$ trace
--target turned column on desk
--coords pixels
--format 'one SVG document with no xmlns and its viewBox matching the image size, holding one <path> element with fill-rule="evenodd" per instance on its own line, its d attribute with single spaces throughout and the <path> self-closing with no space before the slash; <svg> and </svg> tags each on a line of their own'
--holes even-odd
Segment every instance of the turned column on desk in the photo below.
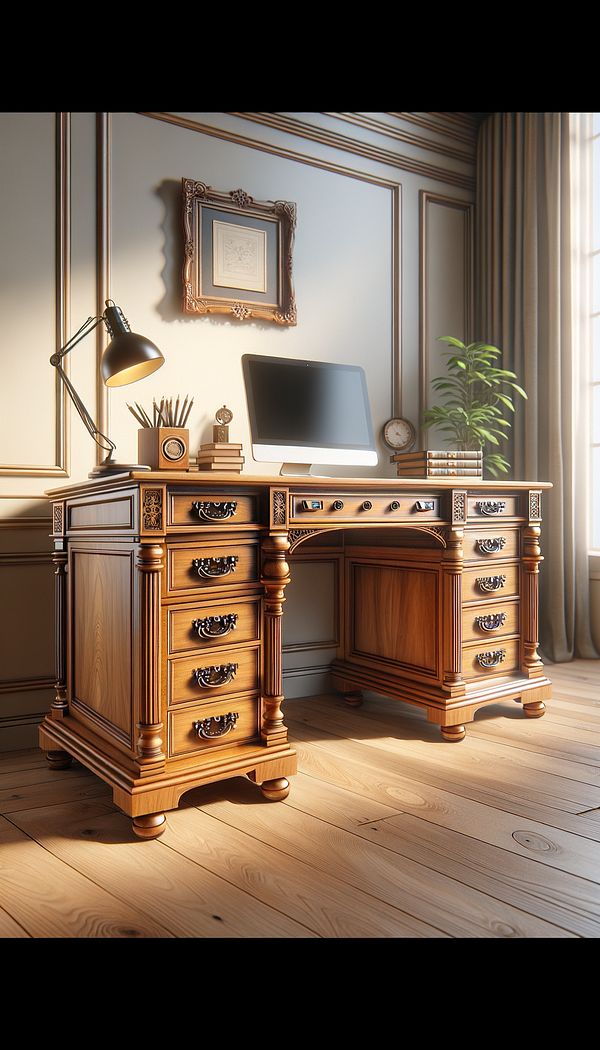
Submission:
<svg viewBox="0 0 600 1050">
<path fill-rule="evenodd" d="M 161 719 L 160 696 L 160 584 L 163 565 L 163 548 L 157 544 L 138 548 L 136 565 L 139 573 L 139 645 L 140 649 L 139 670 L 139 713 L 137 751 L 140 765 L 152 765 L 165 760 L 162 744 L 163 725 Z"/>
<path fill-rule="evenodd" d="M 68 714 L 68 704 L 66 696 L 66 585 L 67 551 L 63 549 L 55 549 L 52 555 L 52 561 L 55 567 L 55 672 L 56 676 L 55 687 L 55 697 L 51 705 L 50 712 L 51 718 L 55 720 L 61 719 Z"/>
<path fill-rule="evenodd" d="M 284 700 L 282 682 L 282 619 L 285 587 L 290 581 L 289 565 L 286 558 L 290 546 L 287 533 L 269 535 L 262 545 L 262 572 L 261 581 L 265 588 L 264 607 L 264 665 L 263 710 L 261 735 L 268 746 L 287 741 L 287 730 L 284 724 L 281 705 Z"/>
<path fill-rule="evenodd" d="M 443 688 L 451 693 L 464 691 L 464 681 L 462 675 L 462 583 L 463 561 L 463 541 L 464 531 L 462 527 L 447 528 L 446 547 L 442 556 L 442 612 L 441 627 L 444 639 L 443 654 Z"/>
</svg>

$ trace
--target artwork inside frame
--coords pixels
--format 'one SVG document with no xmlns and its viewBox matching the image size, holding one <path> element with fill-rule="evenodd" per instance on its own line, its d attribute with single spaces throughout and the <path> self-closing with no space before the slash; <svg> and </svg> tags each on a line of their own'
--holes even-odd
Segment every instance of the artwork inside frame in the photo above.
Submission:
<svg viewBox="0 0 600 1050">
<path fill-rule="evenodd" d="M 183 310 L 190 314 L 227 314 L 239 320 L 269 320 L 281 325 L 297 325 L 297 313 L 292 278 L 292 261 L 296 219 L 296 204 L 288 201 L 257 201 L 242 189 L 225 192 L 215 190 L 200 181 L 183 179 L 184 229 Z"/>
</svg>

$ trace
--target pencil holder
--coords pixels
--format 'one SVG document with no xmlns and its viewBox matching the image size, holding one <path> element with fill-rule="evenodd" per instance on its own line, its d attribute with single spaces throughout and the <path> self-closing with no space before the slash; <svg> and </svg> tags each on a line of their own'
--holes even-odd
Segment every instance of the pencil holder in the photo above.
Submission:
<svg viewBox="0 0 600 1050">
<path fill-rule="evenodd" d="M 152 470 L 187 470 L 189 466 L 189 429 L 177 427 L 148 427 L 138 430 L 138 457 L 140 464 L 148 465 Z"/>
</svg>

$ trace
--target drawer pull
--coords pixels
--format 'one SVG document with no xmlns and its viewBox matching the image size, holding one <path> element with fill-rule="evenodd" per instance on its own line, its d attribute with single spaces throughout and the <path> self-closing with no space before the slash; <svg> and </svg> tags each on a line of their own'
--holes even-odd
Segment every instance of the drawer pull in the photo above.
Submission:
<svg viewBox="0 0 600 1050">
<path fill-rule="evenodd" d="M 481 577 L 476 578 L 476 582 L 482 592 L 492 592 L 501 589 L 506 583 L 506 575 L 497 575 L 499 576 Z"/>
<path fill-rule="evenodd" d="M 491 615 L 479 615 L 475 617 L 475 625 L 481 630 L 488 632 L 496 630 L 500 627 L 503 626 L 506 620 L 506 613 L 501 612 Z"/>
<path fill-rule="evenodd" d="M 235 677 L 238 668 L 238 664 L 234 663 L 217 665 L 194 669 L 192 673 L 198 685 L 204 688 L 218 688 L 231 682 Z"/>
<path fill-rule="evenodd" d="M 332 509 L 336 511 L 339 511 L 343 509 L 344 505 L 343 501 L 339 499 L 336 499 L 332 504 Z"/>
<path fill-rule="evenodd" d="M 236 628 L 238 616 L 236 613 L 226 614 L 206 617 L 192 621 L 192 626 L 200 638 L 207 639 L 223 637 Z"/>
<path fill-rule="evenodd" d="M 223 715 L 214 716 L 193 722 L 193 727 L 198 737 L 205 739 L 214 739 L 225 735 L 232 731 L 235 727 L 239 717 L 239 713 L 229 712 Z"/>
<path fill-rule="evenodd" d="M 493 554 L 502 551 L 506 543 L 506 537 L 501 537 L 489 538 L 477 538 L 475 542 L 480 553 L 485 554 Z"/>
<path fill-rule="evenodd" d="M 212 502 L 206 501 L 194 501 L 192 504 L 192 510 L 196 512 L 201 520 L 214 521 L 218 521 L 225 520 L 234 516 L 237 509 L 237 501 Z"/>
<path fill-rule="evenodd" d="M 497 666 L 504 661 L 506 654 L 506 650 L 496 650 L 476 654 L 476 659 L 481 667 L 488 668 Z"/>
<path fill-rule="evenodd" d="M 429 511 L 433 511 L 435 508 L 435 504 L 433 500 L 417 500 L 414 505 L 414 509 L 418 512 Z"/>
<path fill-rule="evenodd" d="M 211 578 L 223 576 L 235 572 L 237 564 L 239 559 L 237 555 L 223 556 L 197 559 L 193 559 L 192 564 L 193 568 L 196 569 L 199 576 L 205 578 Z"/>
<path fill-rule="evenodd" d="M 478 512 L 485 515 L 496 515 L 502 513 L 506 506 L 505 501 L 477 501 L 476 506 Z"/>
<path fill-rule="evenodd" d="M 369 500 L 364 500 L 361 506 L 361 510 L 367 511 L 371 510 L 373 505 L 371 501 Z"/>
<path fill-rule="evenodd" d="M 389 506 L 390 511 L 394 511 L 399 510 L 401 505 L 399 501 L 395 500 L 390 503 L 390 508 Z"/>
</svg>

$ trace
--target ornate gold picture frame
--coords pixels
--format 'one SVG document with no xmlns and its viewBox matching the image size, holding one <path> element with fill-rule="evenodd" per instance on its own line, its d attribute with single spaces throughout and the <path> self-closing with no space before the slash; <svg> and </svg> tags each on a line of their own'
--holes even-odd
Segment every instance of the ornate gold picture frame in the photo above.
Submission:
<svg viewBox="0 0 600 1050">
<path fill-rule="evenodd" d="M 217 191 L 198 180 L 183 179 L 184 229 L 183 310 L 191 314 L 227 314 L 239 320 L 269 320 L 281 325 L 297 325 L 297 313 L 292 278 L 292 259 L 296 220 L 296 204 L 288 201 L 255 201 L 245 190 Z"/>
</svg>

